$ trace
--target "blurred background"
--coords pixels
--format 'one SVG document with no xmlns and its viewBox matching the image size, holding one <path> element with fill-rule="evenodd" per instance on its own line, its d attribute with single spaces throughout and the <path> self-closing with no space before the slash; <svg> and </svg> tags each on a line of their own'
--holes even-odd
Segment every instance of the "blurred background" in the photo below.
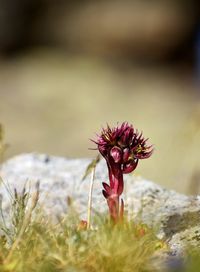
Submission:
<svg viewBox="0 0 200 272">
<path fill-rule="evenodd" d="M 38 152 L 69 157 L 95 157 L 97 152 L 87 149 L 94 146 L 88 138 L 95 138 L 95 133 L 108 123 L 112 126 L 119 122 L 128 121 L 144 133 L 155 146 L 155 152 L 149 160 L 141 161 L 135 173 L 143 176 L 167 187 L 189 194 L 200 194 L 200 7 L 199 0 L 100 0 L 73 0 L 0 0 L 0 122 L 5 125 L 6 139 L 10 146 L 6 153 L 6 158 L 25 152 Z"/>
</svg>

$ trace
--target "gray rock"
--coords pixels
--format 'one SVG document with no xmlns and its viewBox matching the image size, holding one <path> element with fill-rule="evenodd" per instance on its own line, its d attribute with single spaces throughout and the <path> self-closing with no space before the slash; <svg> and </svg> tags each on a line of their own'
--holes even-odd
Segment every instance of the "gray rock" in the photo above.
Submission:
<svg viewBox="0 0 200 272">
<path fill-rule="evenodd" d="M 89 176 L 82 182 L 82 178 L 88 165 L 92 159 L 69 159 L 38 154 L 24 154 L 13 158 L 1 165 L 0 171 L 0 175 L 4 183 L 7 184 L 12 192 L 16 188 L 18 192 L 22 191 L 25 183 L 32 193 L 35 189 L 35 184 L 40 180 L 40 194 L 39 205 L 50 215 L 55 218 L 62 216 L 67 213 L 68 208 L 67 203 L 67 197 L 72 198 L 74 207 L 82 219 L 86 219 L 87 206 L 90 178 Z M 189 197 L 161 187 L 152 182 L 133 175 L 125 175 L 125 189 L 123 197 L 125 201 L 125 208 L 129 217 L 135 220 L 141 220 L 145 223 L 156 228 L 159 237 L 167 240 L 174 253 L 180 253 L 184 247 L 188 244 L 200 245 L 200 197 Z M 103 159 L 97 166 L 93 195 L 93 214 L 98 213 L 103 213 L 107 211 L 107 205 L 101 193 L 102 187 L 101 183 L 108 180 L 107 173 L 107 168 Z M 3 205 L 4 209 L 9 209 L 10 202 L 8 191 L 2 183 L 0 192 L 3 196 Z"/>
</svg>

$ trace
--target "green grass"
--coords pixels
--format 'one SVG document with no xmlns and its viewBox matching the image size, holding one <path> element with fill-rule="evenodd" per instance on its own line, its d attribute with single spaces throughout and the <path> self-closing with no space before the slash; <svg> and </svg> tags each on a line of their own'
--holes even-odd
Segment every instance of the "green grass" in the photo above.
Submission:
<svg viewBox="0 0 200 272">
<path fill-rule="evenodd" d="M 35 272 L 58 272 L 67 271 L 71 272 L 80 271 L 90 272 L 97 271 L 114 271 L 116 272 L 147 271 L 147 266 L 151 257 L 160 246 L 160 244 L 153 231 L 141 224 L 135 224 L 131 221 L 125 221 L 117 225 L 113 225 L 106 216 L 93 218 L 93 223 L 91 229 L 85 229 L 81 227 L 79 219 L 75 211 L 71 208 L 68 214 L 57 223 L 52 223 L 50 219 L 37 207 L 39 187 L 31 197 L 24 189 L 21 195 L 16 192 L 11 196 L 12 208 L 10 214 L 10 226 L 8 227 L 2 222 L 1 226 L 2 232 L 0 239 L 0 271 L 11 272 Z"/>
</svg>

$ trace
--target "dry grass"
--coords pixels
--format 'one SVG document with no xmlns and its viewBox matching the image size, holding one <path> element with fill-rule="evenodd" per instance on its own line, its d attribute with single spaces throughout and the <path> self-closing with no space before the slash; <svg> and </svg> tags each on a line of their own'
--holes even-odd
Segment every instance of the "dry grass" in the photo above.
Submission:
<svg viewBox="0 0 200 272">
<path fill-rule="evenodd" d="M 160 246 L 159 242 L 153 231 L 141 224 L 136 225 L 132 222 L 126 222 L 114 226 L 112 223 L 103 216 L 95 219 L 93 228 L 87 229 L 81 227 L 79 219 L 74 211 L 69 212 L 66 216 L 56 224 L 51 223 L 49 219 L 40 210 L 36 208 L 39 192 L 38 187 L 35 194 L 31 197 L 25 190 L 20 194 L 16 191 L 10 194 L 12 205 L 9 221 L 9 228 L 3 219 L 1 223 L 0 252 L 0 271 L 11 272 L 17 272 L 28 271 L 32 272 L 69 271 L 103 271 L 114 271 L 119 272 L 144 271 L 151 257 Z"/>
</svg>

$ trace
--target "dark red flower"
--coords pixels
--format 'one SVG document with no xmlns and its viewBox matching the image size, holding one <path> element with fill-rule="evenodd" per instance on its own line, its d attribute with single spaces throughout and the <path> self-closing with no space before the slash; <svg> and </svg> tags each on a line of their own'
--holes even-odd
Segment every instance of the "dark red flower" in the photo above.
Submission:
<svg viewBox="0 0 200 272">
<path fill-rule="evenodd" d="M 118 221 L 119 217 L 123 215 L 123 209 L 124 205 L 122 200 L 121 207 L 119 203 L 119 198 L 123 191 L 124 184 L 123 181 L 123 174 L 129 173 L 133 171 L 137 167 L 139 159 L 145 159 L 151 156 L 153 151 L 152 146 L 147 145 L 147 139 L 144 138 L 142 133 L 139 134 L 138 131 L 134 129 L 132 125 L 129 125 L 126 121 L 120 125 L 113 128 L 110 128 L 107 124 L 107 128 L 102 130 L 101 134 L 97 136 L 97 140 L 92 142 L 95 142 L 100 153 L 105 159 L 107 163 L 109 175 L 109 186 L 107 183 L 103 183 L 103 194 L 106 199 L 108 204 L 111 217 L 114 221 Z"/>
</svg>

